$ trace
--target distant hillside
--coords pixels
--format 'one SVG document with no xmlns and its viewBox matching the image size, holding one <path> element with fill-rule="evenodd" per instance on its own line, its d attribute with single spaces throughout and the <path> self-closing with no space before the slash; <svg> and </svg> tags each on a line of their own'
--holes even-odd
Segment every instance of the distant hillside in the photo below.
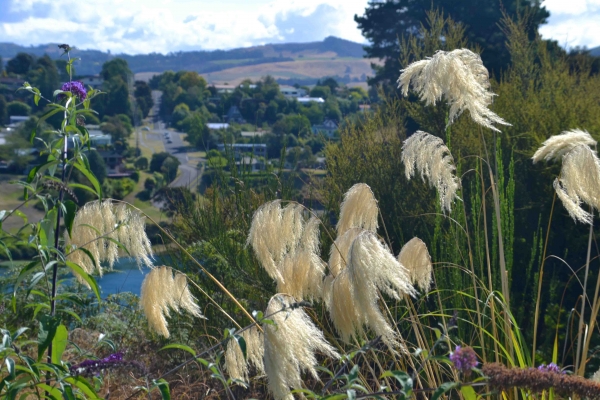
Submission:
<svg viewBox="0 0 600 400">
<path fill-rule="evenodd" d="M 589 50 L 590 55 L 597 57 L 600 57 L 600 46 L 593 48 Z"/>
<path fill-rule="evenodd" d="M 361 44 L 334 37 L 328 37 L 320 42 L 272 44 L 227 50 L 178 52 L 165 55 L 154 53 L 142 55 L 132 55 L 122 54 L 116 55 L 95 50 L 75 50 L 70 54 L 83 60 L 76 65 L 77 74 L 84 75 L 99 73 L 104 62 L 117 57 L 125 59 L 134 73 L 143 72 L 162 72 L 168 70 L 191 70 L 206 74 L 238 67 L 285 62 L 291 62 L 295 60 L 320 59 L 337 57 L 352 58 L 363 58 L 364 52 Z M 26 47 L 10 43 L 0 43 L 0 55 L 5 62 L 21 51 L 39 56 L 46 54 L 53 58 L 59 58 L 62 51 L 58 49 L 57 44 L 51 44 Z"/>
</svg>

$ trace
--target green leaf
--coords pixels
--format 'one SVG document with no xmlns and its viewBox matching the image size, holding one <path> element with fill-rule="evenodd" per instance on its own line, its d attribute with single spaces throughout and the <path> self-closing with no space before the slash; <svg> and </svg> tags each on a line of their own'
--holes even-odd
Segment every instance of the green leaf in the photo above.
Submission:
<svg viewBox="0 0 600 400">
<path fill-rule="evenodd" d="M 93 189 L 86 185 L 75 183 L 70 183 L 69 186 L 73 188 L 79 188 L 91 192 L 89 193 L 97 194 Z"/>
<path fill-rule="evenodd" d="M 413 389 L 413 381 L 409 374 L 403 371 L 385 371 L 382 377 L 393 377 L 399 382 L 402 388 L 408 398 L 410 396 Z"/>
<path fill-rule="evenodd" d="M 43 230 L 47 239 L 47 243 L 41 243 L 44 245 L 54 245 L 54 238 L 56 226 L 57 216 L 58 218 L 58 212 L 55 207 L 48 212 L 46 216 L 41 222 L 41 227 Z"/>
<path fill-rule="evenodd" d="M 244 359 L 247 359 L 247 347 L 245 339 L 242 336 L 238 335 L 234 335 L 234 338 L 240 347 L 240 348 L 242 351 Z"/>
<path fill-rule="evenodd" d="M 42 389 L 47 393 L 46 396 L 48 396 L 52 399 L 60 400 L 62 398 L 62 394 L 60 390 L 58 388 L 47 385 L 49 384 L 42 383 L 38 383 L 36 386 Z"/>
<path fill-rule="evenodd" d="M 70 200 L 66 200 L 63 204 L 65 207 L 65 215 L 64 217 L 65 221 L 65 225 L 67 229 L 69 237 L 71 238 L 72 229 L 73 223 L 77 209 L 77 208 L 76 204 L 72 201 Z"/>
<path fill-rule="evenodd" d="M 38 335 L 38 363 L 42 358 L 42 357 L 46 350 L 52 342 L 56 333 L 56 331 L 60 323 L 60 319 L 57 317 L 53 317 L 44 314 L 38 316 L 38 320 L 40 325 L 40 329 Z"/>
<path fill-rule="evenodd" d="M 91 384 L 84 378 L 80 376 L 74 377 L 69 377 L 64 380 L 68 383 L 75 386 L 79 389 L 85 394 L 87 399 L 99 399 L 98 395 L 95 392 Z"/>
<path fill-rule="evenodd" d="M 52 353 L 51 360 L 52 358 L 52 363 L 56 364 L 60 364 L 63 352 L 66 348 L 68 341 L 68 331 L 65 325 L 61 324 L 57 327 L 55 335 L 52 341 Z"/>
<path fill-rule="evenodd" d="M 435 400 L 439 399 L 442 395 L 451 390 L 460 387 L 460 382 L 446 382 L 439 386 L 433 394 L 430 400 Z"/>
<path fill-rule="evenodd" d="M 38 265 L 39 261 L 36 260 L 29 263 L 23 268 L 21 270 L 18 276 L 14 285 L 13 297 L 16 297 L 16 293 L 18 288 L 20 284 L 27 275 L 30 272 Z"/>
<path fill-rule="evenodd" d="M 9 375 L 9 379 L 13 381 L 16 377 L 15 370 L 15 363 L 13 359 L 9 357 L 7 357 L 5 361 L 7 367 L 7 371 Z"/>
<path fill-rule="evenodd" d="M 75 273 L 79 275 L 90 287 L 93 291 L 97 298 L 99 302 L 101 302 L 100 291 L 97 283 L 95 279 L 81 268 L 80 266 L 70 261 L 66 261 L 66 265 Z"/>
<path fill-rule="evenodd" d="M 79 171 L 85 175 L 87 179 L 91 182 L 94 187 L 96 191 L 97 196 L 101 199 L 102 196 L 101 187 L 98 181 L 91 171 L 79 160 L 73 165 L 79 170 Z"/>
<path fill-rule="evenodd" d="M 158 388 L 161 393 L 162 397 L 163 400 L 170 400 L 171 398 L 170 393 L 169 386 L 167 381 L 163 379 L 159 379 L 156 383 L 157 388 Z"/>
<path fill-rule="evenodd" d="M 65 385 L 62 390 L 63 398 L 66 400 L 76 400 L 72 389 L 71 386 L 67 385 Z"/>
<path fill-rule="evenodd" d="M 196 352 L 190 347 L 186 345 L 180 344 L 170 344 L 163 347 L 158 351 L 160 351 L 168 349 L 178 349 L 183 350 L 191 354 L 195 357 L 196 357 Z"/>
<path fill-rule="evenodd" d="M 477 400 L 477 395 L 475 391 L 472 386 L 461 386 L 460 390 L 465 400 Z"/>
</svg>

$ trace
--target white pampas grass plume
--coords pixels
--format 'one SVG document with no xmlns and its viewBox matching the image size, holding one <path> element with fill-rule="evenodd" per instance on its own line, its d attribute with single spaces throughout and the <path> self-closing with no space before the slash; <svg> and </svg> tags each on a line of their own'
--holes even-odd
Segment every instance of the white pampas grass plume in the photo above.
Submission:
<svg viewBox="0 0 600 400">
<path fill-rule="evenodd" d="M 577 129 L 567 131 L 563 131 L 561 134 L 552 136 L 545 141 L 542 145 L 535 153 L 532 158 L 534 164 L 542 160 L 547 161 L 557 161 L 576 147 L 580 145 L 584 145 L 591 146 L 596 144 L 596 142 L 588 132 Z"/>
<path fill-rule="evenodd" d="M 579 145 L 567 153 L 563 156 L 560 178 L 553 184 L 557 194 L 563 203 L 569 214 L 574 220 L 589 224 L 592 224 L 592 215 L 581 208 L 581 202 L 600 210 L 600 161 L 596 153 L 588 145 Z"/>
<path fill-rule="evenodd" d="M 101 277 L 103 273 L 101 263 L 106 262 L 111 270 L 119 255 L 119 249 L 115 241 L 120 242 L 128 251 L 130 256 L 135 258 L 139 266 L 146 265 L 152 268 L 152 249 L 150 241 L 145 232 L 145 220 L 139 212 L 130 210 L 125 204 L 114 205 L 111 199 L 102 202 L 98 201 L 90 202 L 78 210 L 73 221 L 72 231 L 70 236 L 65 231 L 65 243 L 69 253 L 69 260 L 77 264 L 86 272 L 91 275 L 96 270 Z M 95 264 L 86 253 L 77 248 L 82 248 L 88 251 L 94 259 Z M 78 280 L 87 285 L 78 275 Z"/>
<path fill-rule="evenodd" d="M 354 239 L 348 254 L 348 267 L 344 269 L 335 277 L 326 278 L 324 284 L 324 292 L 325 302 L 335 327 L 343 340 L 348 341 L 353 335 L 363 333 L 363 327 L 367 326 L 377 334 L 382 336 L 383 341 L 393 349 L 399 347 L 396 334 L 392 327 L 388 324 L 379 308 L 379 291 L 384 292 L 396 299 L 400 299 L 405 295 L 414 295 L 415 291 L 411 284 L 408 272 L 379 240 L 374 232 L 364 231 Z"/>
<path fill-rule="evenodd" d="M 270 277 L 276 281 L 278 290 L 300 299 L 313 299 L 320 298 L 322 291 L 322 280 L 324 276 L 325 266 L 324 262 L 320 259 L 319 222 L 318 218 L 311 218 L 306 222 L 302 214 L 303 207 L 293 202 L 282 209 L 280 201 L 274 201 L 262 205 L 254 214 L 247 242 L 253 247 L 255 255 Z"/>
<path fill-rule="evenodd" d="M 377 202 L 370 187 L 362 182 L 354 185 L 345 193 L 343 202 L 340 207 L 340 216 L 337 225 L 337 230 L 338 236 L 342 235 L 348 230 L 352 228 L 361 228 L 367 230 L 376 231 L 378 226 L 378 207 Z"/>
<path fill-rule="evenodd" d="M 140 299 L 140 305 L 144 312 L 150 326 L 157 332 L 165 337 L 169 337 L 168 325 L 166 317 L 170 316 L 169 308 L 179 313 L 182 309 L 187 311 L 198 318 L 204 318 L 202 315 L 194 297 L 189 291 L 185 275 L 177 273 L 174 279 L 173 272 L 170 267 L 163 266 L 152 269 L 147 275 L 142 283 Z"/>
<path fill-rule="evenodd" d="M 231 378 L 246 382 L 249 380 L 249 364 L 253 364 L 259 375 L 265 375 L 263 362 L 264 350 L 264 339 L 262 334 L 255 325 L 238 335 L 244 339 L 246 346 L 246 359 L 237 340 L 233 338 L 228 341 L 225 356 L 225 368 Z"/>
<path fill-rule="evenodd" d="M 595 382 L 600 384 L 600 369 L 594 373 L 591 378 L 591 380 Z"/>
<path fill-rule="evenodd" d="M 365 229 L 359 228 L 350 228 L 344 233 L 338 236 L 331 247 L 330 251 L 329 266 L 330 274 L 334 277 L 338 275 L 341 271 L 347 267 L 348 259 L 348 252 L 354 240 Z"/>
<path fill-rule="evenodd" d="M 315 353 L 319 352 L 327 356 L 338 359 L 339 355 L 335 350 L 325 339 L 323 334 L 314 324 L 302 308 L 288 309 L 296 301 L 293 297 L 279 294 L 272 297 L 265 312 L 266 316 L 275 322 L 275 326 L 264 324 L 264 365 L 268 380 L 269 389 L 272 393 L 275 399 L 294 399 L 289 388 L 302 389 L 302 379 L 301 372 L 308 371 L 315 379 L 319 379 L 316 368 L 318 364 Z M 285 308 L 285 311 L 277 312 Z"/>
<path fill-rule="evenodd" d="M 287 293 L 300 300 L 307 299 L 311 300 L 321 298 L 322 292 L 322 283 L 325 271 L 325 264 L 319 256 L 320 251 L 319 228 L 320 221 L 313 216 L 304 226 L 300 228 L 302 235 L 297 245 L 283 260 L 281 271 L 284 281 L 278 283 L 277 291 L 283 293 Z"/>
<path fill-rule="evenodd" d="M 432 279 L 432 266 L 431 259 L 426 244 L 420 239 L 416 237 L 405 244 L 402 248 L 398 256 L 398 262 L 405 267 L 408 271 L 412 282 L 419 286 L 420 289 L 427 293 L 429 292 Z"/>
<path fill-rule="evenodd" d="M 455 168 L 450 150 L 445 145 L 442 139 L 422 131 L 418 131 L 403 142 L 401 158 L 404 164 L 406 177 L 409 179 L 419 171 L 424 182 L 428 180 L 431 186 L 435 187 L 438 193 L 442 210 L 451 211 L 451 206 L 454 199 L 458 198 L 457 191 L 460 186 L 458 178 L 454 174 Z"/>
<path fill-rule="evenodd" d="M 473 121 L 492 130 L 499 131 L 493 124 L 511 125 L 487 108 L 492 102 L 494 95 L 490 90 L 489 74 L 482 62 L 480 56 L 467 49 L 457 49 L 449 52 L 437 51 L 432 57 L 412 63 L 402 70 L 397 83 L 404 96 L 408 96 L 408 90 L 412 87 L 427 105 L 434 105 L 444 97 L 450 106 L 448 121 L 449 126 L 465 109 L 469 111 Z"/>
</svg>

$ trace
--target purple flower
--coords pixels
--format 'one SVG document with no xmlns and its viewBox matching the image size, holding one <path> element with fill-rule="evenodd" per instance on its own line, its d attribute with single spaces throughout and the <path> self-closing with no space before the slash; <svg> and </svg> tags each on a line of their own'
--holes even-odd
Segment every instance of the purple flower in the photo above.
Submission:
<svg viewBox="0 0 600 400">
<path fill-rule="evenodd" d="M 449 357 L 455 368 L 467 376 L 471 374 L 471 369 L 477 367 L 478 363 L 477 356 L 474 350 L 470 347 L 466 347 L 456 346 L 455 350 L 451 353 Z"/>
<path fill-rule="evenodd" d="M 75 96 L 77 96 L 81 100 L 85 100 L 87 95 L 87 91 L 84 86 L 82 82 L 78 81 L 73 81 L 71 82 L 67 82 L 62 85 L 61 90 L 67 92 L 71 92 Z M 57 100 L 61 100 L 64 96 L 59 95 Z"/>
<path fill-rule="evenodd" d="M 108 370 L 120 368 L 126 368 L 135 369 L 146 375 L 146 369 L 141 363 L 134 361 L 127 361 L 123 360 L 123 352 L 117 352 L 99 360 L 85 360 L 80 363 L 70 367 L 70 373 L 73 375 L 85 375 L 87 376 L 98 375 L 102 372 Z"/>
<path fill-rule="evenodd" d="M 555 373 L 564 374 L 565 372 L 561 370 L 559 366 L 554 363 L 551 363 L 547 365 L 546 364 L 542 364 L 536 368 L 540 371 L 545 372 L 551 372 Z"/>
</svg>

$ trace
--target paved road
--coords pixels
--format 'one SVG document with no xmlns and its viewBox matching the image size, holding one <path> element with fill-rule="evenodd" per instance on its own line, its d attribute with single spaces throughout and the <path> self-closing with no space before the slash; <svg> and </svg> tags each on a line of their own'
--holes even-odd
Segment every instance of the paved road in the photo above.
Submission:
<svg viewBox="0 0 600 400">
<path fill-rule="evenodd" d="M 180 161 L 179 172 L 179 176 L 168 186 L 175 187 L 190 186 L 196 182 L 202 171 L 198 171 L 195 167 L 189 164 L 186 145 L 182 138 L 184 134 L 173 130 L 167 130 L 165 124 L 159 120 L 158 115 L 162 91 L 152 91 L 152 96 L 154 105 L 150 113 L 154 120 L 154 124 L 153 131 L 161 137 L 166 151 L 176 157 Z"/>
</svg>

